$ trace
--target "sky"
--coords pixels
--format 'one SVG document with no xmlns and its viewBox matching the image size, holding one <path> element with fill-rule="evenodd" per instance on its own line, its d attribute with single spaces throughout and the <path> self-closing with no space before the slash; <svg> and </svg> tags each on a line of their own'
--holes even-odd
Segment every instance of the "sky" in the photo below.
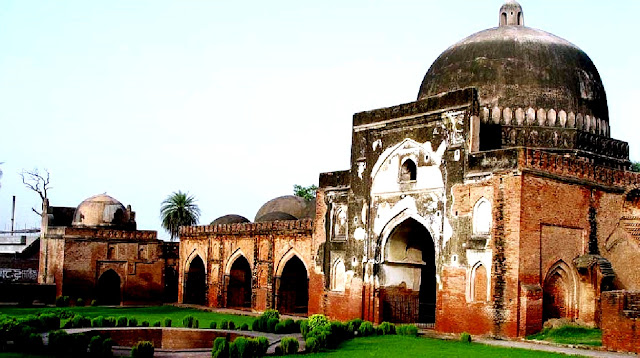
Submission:
<svg viewBox="0 0 640 358">
<path fill-rule="evenodd" d="M 92 195 L 105 193 L 134 208 L 139 229 L 157 230 L 160 238 L 167 239 L 169 235 L 161 229 L 159 210 L 162 201 L 174 191 L 185 191 L 195 197 L 202 213 L 199 223 L 206 224 L 225 214 L 240 214 L 252 220 L 260 207 L 271 198 L 292 193 L 293 184 L 317 185 L 319 172 L 349 169 L 352 117 L 353 113 L 415 101 L 421 81 L 433 61 L 449 46 L 474 32 L 497 26 L 501 0 L 396 1 L 368 0 L 334 1 L 252 1 L 156 0 L 62 1 L 0 0 L 0 163 L 0 230 L 11 229 L 11 197 L 16 196 L 16 228 L 39 227 L 39 217 L 30 210 L 41 206 L 39 197 L 24 187 L 19 174 L 23 169 L 49 170 L 51 177 L 50 204 L 73 207 Z M 630 142 L 632 160 L 640 161 L 640 123 L 634 110 L 640 97 L 640 56 L 638 16 L 640 1 L 522 0 L 525 24 L 563 37 L 583 49 L 597 66 L 607 92 L 612 137 Z"/>
</svg>

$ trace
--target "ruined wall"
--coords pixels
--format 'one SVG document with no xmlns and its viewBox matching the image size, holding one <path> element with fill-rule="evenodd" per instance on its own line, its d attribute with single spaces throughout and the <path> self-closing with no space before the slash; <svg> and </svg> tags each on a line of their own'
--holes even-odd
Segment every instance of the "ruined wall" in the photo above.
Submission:
<svg viewBox="0 0 640 358">
<path fill-rule="evenodd" d="M 277 293 L 280 277 L 289 260 L 295 257 L 301 260 L 306 269 L 310 290 L 313 285 L 312 263 L 312 220 L 305 219 L 293 221 L 278 221 L 272 222 L 225 224 L 210 226 L 187 227 L 182 229 L 180 251 L 180 274 L 178 300 L 184 303 L 190 263 L 198 256 L 205 262 L 206 272 L 206 305 L 213 307 L 227 307 L 229 281 L 232 267 L 236 260 L 243 258 L 248 261 L 251 272 L 251 309 L 259 311 L 275 307 L 278 303 Z"/>
<path fill-rule="evenodd" d="M 610 350 L 632 352 L 640 353 L 640 292 L 636 291 L 610 291 L 602 294 L 601 306 L 602 314 L 601 318 L 602 340 L 603 346 Z"/>
</svg>

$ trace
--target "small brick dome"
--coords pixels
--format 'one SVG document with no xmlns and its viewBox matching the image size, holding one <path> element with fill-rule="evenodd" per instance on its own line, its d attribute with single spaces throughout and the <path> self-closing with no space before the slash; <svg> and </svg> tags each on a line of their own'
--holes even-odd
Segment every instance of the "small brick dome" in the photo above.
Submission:
<svg viewBox="0 0 640 358">
<path fill-rule="evenodd" d="M 249 222 L 251 221 L 242 216 L 234 214 L 229 214 L 220 217 L 212 221 L 210 225 L 232 224 L 235 223 L 244 223 Z"/>
<path fill-rule="evenodd" d="M 76 208 L 71 226 L 80 227 L 123 227 L 129 225 L 131 213 L 130 209 L 126 208 L 122 203 L 110 196 L 105 194 L 100 194 L 91 197 L 85 200 Z"/>
</svg>

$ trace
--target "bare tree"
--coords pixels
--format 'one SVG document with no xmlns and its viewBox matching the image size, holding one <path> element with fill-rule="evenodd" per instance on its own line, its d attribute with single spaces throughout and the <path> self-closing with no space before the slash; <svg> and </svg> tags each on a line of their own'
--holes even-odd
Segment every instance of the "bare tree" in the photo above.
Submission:
<svg viewBox="0 0 640 358">
<path fill-rule="evenodd" d="M 24 185 L 29 189 L 37 193 L 41 197 L 43 205 L 47 200 L 47 191 L 51 189 L 50 184 L 50 174 L 48 170 L 44 169 L 44 173 L 40 173 L 38 169 L 34 168 L 33 170 L 23 170 L 20 174 Z M 37 211 L 34 207 L 32 211 L 41 216 L 42 212 Z"/>
</svg>

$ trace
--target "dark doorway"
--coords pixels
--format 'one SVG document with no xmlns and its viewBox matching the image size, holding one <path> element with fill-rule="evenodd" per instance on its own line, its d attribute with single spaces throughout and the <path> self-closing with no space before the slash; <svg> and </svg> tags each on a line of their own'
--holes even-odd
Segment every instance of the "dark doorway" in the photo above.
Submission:
<svg viewBox="0 0 640 358">
<path fill-rule="evenodd" d="M 278 300 L 278 311 L 281 313 L 306 315 L 308 311 L 308 280 L 306 268 L 301 260 L 297 256 L 293 256 L 286 264 L 279 279 Z"/>
<path fill-rule="evenodd" d="M 206 302 L 206 279 L 204 261 L 197 255 L 192 261 L 186 276 L 184 297 L 183 301 L 186 303 L 204 305 Z"/>
<path fill-rule="evenodd" d="M 177 302 L 178 294 L 178 274 L 174 268 L 170 267 L 165 267 L 165 289 L 164 291 L 165 295 L 164 302 Z"/>
<path fill-rule="evenodd" d="M 121 281 L 119 276 L 114 270 L 110 269 L 103 273 L 100 277 L 98 281 L 97 300 L 99 304 L 104 305 L 120 305 L 121 301 Z"/>
<path fill-rule="evenodd" d="M 227 290 L 227 307 L 240 308 L 251 308 L 251 298 L 252 294 L 251 277 L 252 279 L 251 269 L 248 262 L 244 256 L 240 256 L 235 261 L 231 267 Z"/>
<path fill-rule="evenodd" d="M 565 279 L 560 272 L 555 272 L 549 276 L 545 282 L 543 289 L 543 321 L 554 318 L 565 318 L 568 316 L 567 303 L 567 286 L 565 282 Z"/>
<path fill-rule="evenodd" d="M 385 264 L 393 267 L 407 277 L 399 279 L 404 283 L 413 282 L 415 275 L 419 272 L 420 277 L 419 292 L 405 285 L 385 287 L 380 291 L 383 303 L 383 320 L 400 323 L 435 323 L 436 293 L 437 295 L 435 252 L 433 241 L 429 232 L 424 226 L 415 220 L 410 218 L 398 225 L 390 234 L 385 249 Z"/>
</svg>

